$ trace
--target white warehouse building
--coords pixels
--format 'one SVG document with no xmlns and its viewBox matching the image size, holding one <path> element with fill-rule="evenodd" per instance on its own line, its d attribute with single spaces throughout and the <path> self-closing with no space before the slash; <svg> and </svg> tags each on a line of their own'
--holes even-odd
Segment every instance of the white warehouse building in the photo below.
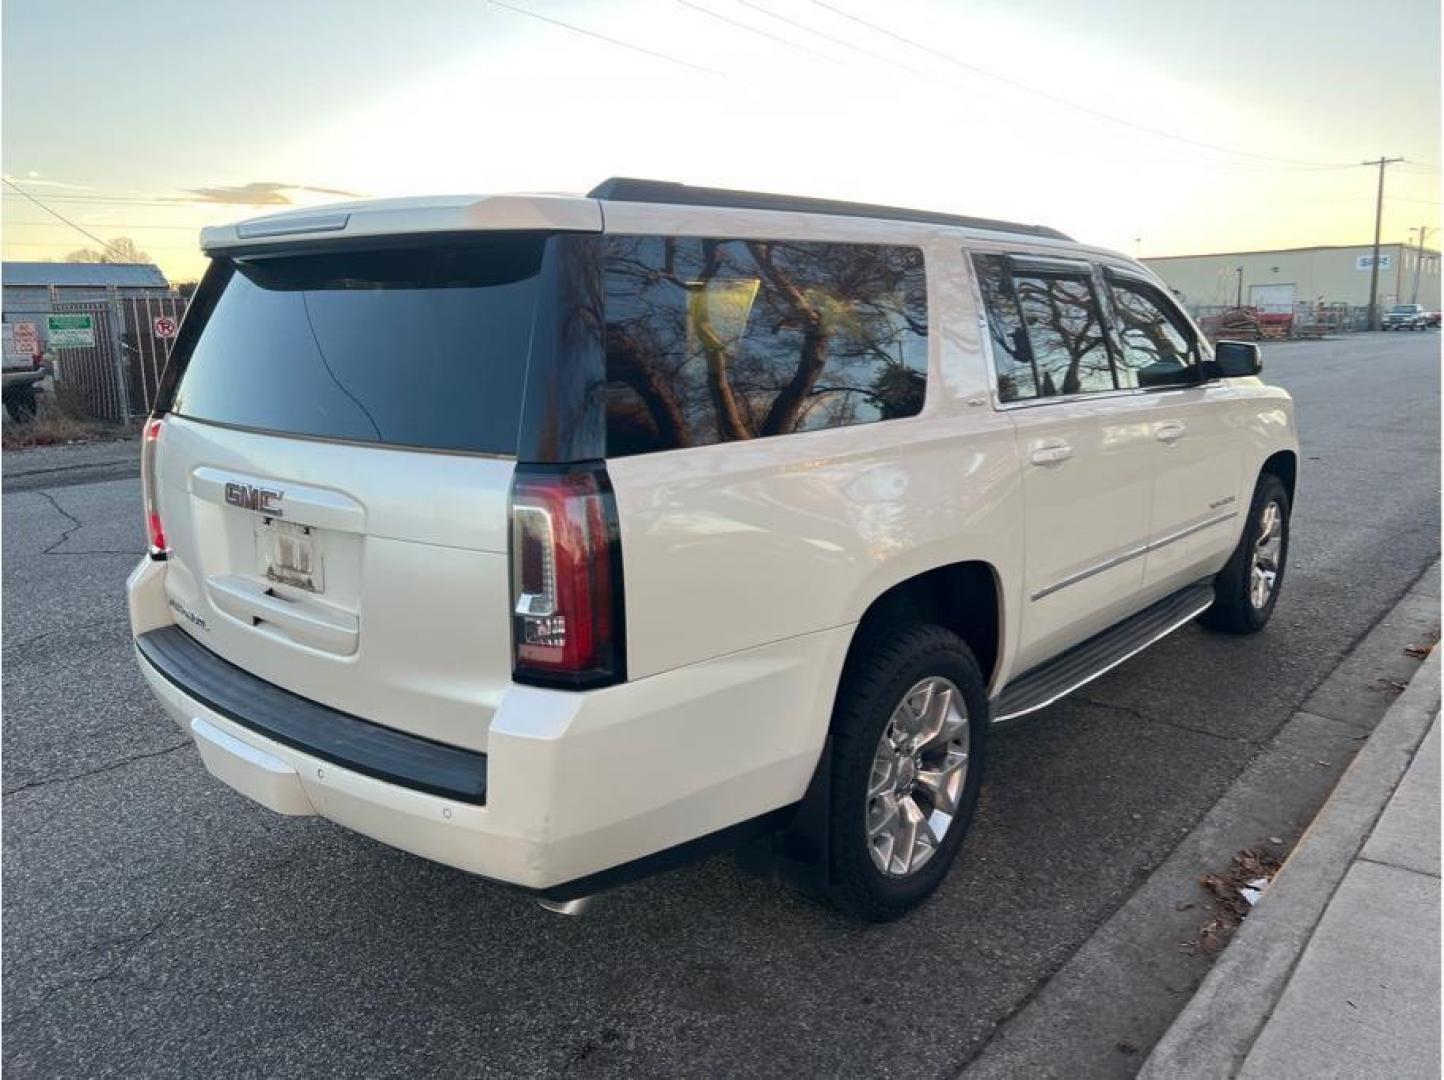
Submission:
<svg viewBox="0 0 1444 1080">
<path fill-rule="evenodd" d="M 1141 260 L 1162 277 L 1192 311 L 1243 305 L 1278 314 L 1327 305 L 1365 308 L 1369 302 L 1373 250 L 1371 244 L 1146 258 Z M 1440 254 L 1436 250 L 1398 243 L 1380 245 L 1378 301 L 1382 310 L 1395 303 L 1419 303 L 1432 312 L 1440 309 Z"/>
</svg>

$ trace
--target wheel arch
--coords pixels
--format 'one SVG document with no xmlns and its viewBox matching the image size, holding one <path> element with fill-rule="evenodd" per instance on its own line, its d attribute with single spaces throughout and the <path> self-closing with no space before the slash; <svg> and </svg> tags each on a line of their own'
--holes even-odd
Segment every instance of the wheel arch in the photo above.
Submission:
<svg viewBox="0 0 1444 1080">
<path fill-rule="evenodd" d="M 843 668 L 844 676 L 853 656 L 879 628 L 893 621 L 919 621 L 936 623 L 958 634 L 968 645 L 992 690 L 1003 654 L 1004 626 L 1003 591 L 997 567 L 984 560 L 965 560 L 934 567 L 891 585 L 872 600 L 856 625 Z"/>
<path fill-rule="evenodd" d="M 1298 458 L 1294 450 L 1279 450 L 1264 461 L 1260 469 L 1260 475 L 1269 474 L 1277 476 L 1285 487 L 1291 507 L 1294 502 L 1297 478 Z"/>
<path fill-rule="evenodd" d="M 1005 611 L 1001 578 L 995 564 L 981 560 L 967 560 L 937 565 L 889 585 L 871 599 L 855 627 L 833 690 L 833 706 L 812 778 L 788 825 L 765 842 L 746 847 L 740 857 L 745 868 L 765 876 L 776 877 L 813 896 L 824 897 L 830 894 L 829 830 L 835 703 L 855 656 L 892 620 L 935 622 L 959 634 L 973 652 L 991 695 L 1004 655 Z"/>
</svg>

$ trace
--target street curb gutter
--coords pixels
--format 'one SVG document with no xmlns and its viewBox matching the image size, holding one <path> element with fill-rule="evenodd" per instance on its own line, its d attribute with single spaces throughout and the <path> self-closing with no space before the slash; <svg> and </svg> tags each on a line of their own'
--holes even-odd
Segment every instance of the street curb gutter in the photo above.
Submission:
<svg viewBox="0 0 1444 1080">
<path fill-rule="evenodd" d="M 1440 707 L 1440 652 L 1437 648 L 1387 711 L 1265 893 L 1186 1006 L 1151 1053 L 1138 1074 L 1141 1080 L 1166 1080 L 1232 1077 L 1237 1073 L 1286 986 L 1296 964 L 1335 891 L 1402 778 Z"/>
</svg>

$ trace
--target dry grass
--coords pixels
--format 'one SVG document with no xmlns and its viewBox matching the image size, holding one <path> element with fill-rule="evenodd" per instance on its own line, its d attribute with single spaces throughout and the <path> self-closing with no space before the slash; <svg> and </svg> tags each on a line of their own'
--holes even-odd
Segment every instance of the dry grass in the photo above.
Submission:
<svg viewBox="0 0 1444 1080">
<path fill-rule="evenodd" d="M 139 424 L 119 425 L 87 416 L 81 404 L 63 391 L 59 394 L 48 392 L 37 395 L 37 414 L 31 422 L 18 423 L 5 414 L 0 432 L 0 446 L 5 450 L 42 446 L 113 440 L 138 434 Z"/>
</svg>

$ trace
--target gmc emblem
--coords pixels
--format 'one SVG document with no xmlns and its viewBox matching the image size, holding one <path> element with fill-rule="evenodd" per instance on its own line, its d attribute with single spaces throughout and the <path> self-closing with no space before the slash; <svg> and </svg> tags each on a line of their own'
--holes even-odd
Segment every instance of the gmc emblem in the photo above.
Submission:
<svg viewBox="0 0 1444 1080">
<path fill-rule="evenodd" d="M 227 482 L 223 490 L 226 503 L 244 509 L 275 517 L 283 517 L 283 510 L 275 504 L 283 497 L 283 492 L 235 482 Z"/>
</svg>

